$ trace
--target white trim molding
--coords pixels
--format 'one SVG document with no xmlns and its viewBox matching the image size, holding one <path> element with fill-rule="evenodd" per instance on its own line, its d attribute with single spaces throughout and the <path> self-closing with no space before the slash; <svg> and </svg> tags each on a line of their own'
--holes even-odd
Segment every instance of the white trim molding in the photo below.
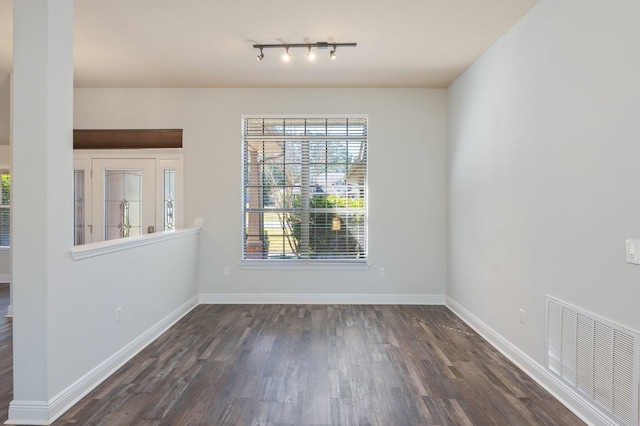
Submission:
<svg viewBox="0 0 640 426">
<path fill-rule="evenodd" d="M 447 296 L 445 305 L 464 321 L 501 353 L 522 370 L 587 424 L 611 426 L 618 426 L 610 418 L 565 385 L 545 368 L 530 357 L 454 300 Z"/>
<path fill-rule="evenodd" d="M 394 304 L 403 305 L 444 305 L 445 301 L 445 295 L 405 294 L 283 294 L 271 293 L 253 294 L 247 294 L 216 293 L 212 294 L 200 294 L 200 303 L 203 304 L 345 304 L 378 305 Z"/>
<path fill-rule="evenodd" d="M 251 270 L 365 270 L 369 269 L 369 264 L 365 262 L 318 262 L 311 261 L 307 262 L 298 260 L 294 261 L 280 261 L 258 260 L 244 260 L 239 266 L 240 269 Z"/>
<path fill-rule="evenodd" d="M 45 401 L 26 401 L 14 400 L 10 402 L 9 409 L 9 419 L 3 424 L 10 425 L 19 425 L 23 424 L 34 425 L 48 425 L 52 422 L 49 418 L 49 404 Z"/>
<path fill-rule="evenodd" d="M 198 305 L 198 296 L 194 296 L 128 344 L 108 358 L 50 400 L 46 401 L 11 401 L 9 408 L 9 419 L 4 424 L 11 425 L 25 424 L 42 425 L 49 425 L 80 400 L 146 347 Z"/>
<path fill-rule="evenodd" d="M 200 227 L 189 227 L 191 228 L 178 229 L 174 231 L 166 231 L 132 237 L 116 239 L 76 246 L 71 249 L 71 255 L 74 260 L 79 260 L 91 257 L 104 255 L 111 253 L 130 249 L 169 240 L 183 237 L 200 232 Z"/>
</svg>

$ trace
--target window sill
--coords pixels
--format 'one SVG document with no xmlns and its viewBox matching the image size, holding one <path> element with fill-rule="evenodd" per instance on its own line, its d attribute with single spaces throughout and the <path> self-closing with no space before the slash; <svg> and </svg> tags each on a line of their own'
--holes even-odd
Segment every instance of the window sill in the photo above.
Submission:
<svg viewBox="0 0 640 426">
<path fill-rule="evenodd" d="M 121 251 L 174 239 L 184 237 L 190 235 L 200 233 L 200 227 L 192 227 L 170 231 L 147 234 L 140 236 L 105 241 L 101 242 L 91 243 L 79 246 L 74 246 L 71 250 L 71 255 L 73 260 L 79 260 L 91 257 L 100 256 L 111 253 Z"/>
<path fill-rule="evenodd" d="M 10 251 L 10 246 L 0 246 L 0 253 L 9 253 Z"/>
<path fill-rule="evenodd" d="M 360 262 L 321 262 L 283 261 L 255 260 L 257 261 L 243 261 L 239 267 L 244 270 L 365 270 L 369 269 L 369 265 L 366 261 Z"/>
</svg>

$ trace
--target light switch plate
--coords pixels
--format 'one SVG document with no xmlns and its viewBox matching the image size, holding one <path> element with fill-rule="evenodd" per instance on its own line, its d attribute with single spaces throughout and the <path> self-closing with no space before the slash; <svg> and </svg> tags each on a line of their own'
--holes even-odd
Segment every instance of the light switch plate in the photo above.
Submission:
<svg viewBox="0 0 640 426">
<path fill-rule="evenodd" d="M 626 241 L 626 262 L 634 264 L 640 264 L 640 240 L 628 239 Z"/>
<path fill-rule="evenodd" d="M 195 217 L 195 226 L 203 226 L 203 217 Z"/>
</svg>

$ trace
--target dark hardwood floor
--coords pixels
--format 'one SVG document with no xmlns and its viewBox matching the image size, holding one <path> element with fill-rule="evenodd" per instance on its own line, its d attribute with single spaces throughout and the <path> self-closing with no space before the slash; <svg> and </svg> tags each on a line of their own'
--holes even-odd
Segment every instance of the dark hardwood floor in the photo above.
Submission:
<svg viewBox="0 0 640 426">
<path fill-rule="evenodd" d="M 471 330 L 444 306 L 281 305 L 200 305 L 56 421 L 55 425 L 395 425 L 583 425 L 581 421 Z M 0 339 L 1 416 L 5 420 L 11 395 L 11 321 L 4 319 Z M 3 286 L 0 296 L 1 308 L 6 310 L 5 294 Z"/>
<path fill-rule="evenodd" d="M 201 305 L 60 418 L 54 425 L 309 425 L 582 425 L 581 421 L 471 330 L 445 306 L 276 305 Z"/>
<path fill-rule="evenodd" d="M 6 317 L 7 309 L 9 305 L 9 283 L 0 283 L 0 424 L 3 424 L 7 419 L 9 402 L 12 400 L 13 390 L 13 372 L 12 368 L 13 364 L 12 327 L 12 319 Z"/>
</svg>

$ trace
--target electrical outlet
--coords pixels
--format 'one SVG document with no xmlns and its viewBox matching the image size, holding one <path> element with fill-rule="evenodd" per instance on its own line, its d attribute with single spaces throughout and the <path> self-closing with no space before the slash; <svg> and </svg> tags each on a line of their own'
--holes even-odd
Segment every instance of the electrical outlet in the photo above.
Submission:
<svg viewBox="0 0 640 426">
<path fill-rule="evenodd" d="M 122 318 L 122 307 L 117 307 L 115 310 L 115 320 L 116 322 L 120 322 Z"/>
<path fill-rule="evenodd" d="M 379 276 L 384 276 L 385 274 L 385 269 L 386 268 L 382 267 L 380 268 L 379 269 Z"/>
<path fill-rule="evenodd" d="M 195 217 L 195 222 L 194 220 L 195 226 L 203 226 L 203 217 Z"/>
<path fill-rule="evenodd" d="M 626 262 L 634 264 L 640 264 L 640 240 L 628 239 L 626 241 Z"/>
<path fill-rule="evenodd" d="M 525 324 L 526 320 L 526 317 L 525 312 L 526 312 L 524 308 L 520 308 L 520 322 L 521 324 Z"/>
<path fill-rule="evenodd" d="M 225 267 L 224 270 L 224 274 L 225 276 L 229 276 L 230 275 L 230 271 L 229 267 Z"/>
</svg>

